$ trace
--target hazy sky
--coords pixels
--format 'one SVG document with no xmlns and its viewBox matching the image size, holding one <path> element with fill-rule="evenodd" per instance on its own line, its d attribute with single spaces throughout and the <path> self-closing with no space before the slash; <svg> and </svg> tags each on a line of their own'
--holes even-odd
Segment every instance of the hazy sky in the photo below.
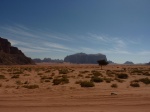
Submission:
<svg viewBox="0 0 150 112">
<path fill-rule="evenodd" d="M 66 56 L 72 54 L 82 52 L 89 54 L 96 53 L 101 53 L 106 55 L 108 59 L 118 63 L 122 63 L 126 61 L 132 61 L 136 63 L 150 62 L 150 0 L 0 0 L 0 37 L 7 38 L 11 42 L 13 46 L 16 46 L 24 52 L 28 56 L 32 58 L 41 58 L 48 57 L 54 59 L 62 59 Z"/>
</svg>

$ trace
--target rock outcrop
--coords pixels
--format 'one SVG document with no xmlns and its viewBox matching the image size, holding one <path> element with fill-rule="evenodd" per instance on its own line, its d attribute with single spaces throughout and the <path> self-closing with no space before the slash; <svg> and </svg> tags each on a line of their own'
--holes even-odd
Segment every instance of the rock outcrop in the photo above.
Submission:
<svg viewBox="0 0 150 112">
<path fill-rule="evenodd" d="M 11 46 L 11 43 L 6 39 L 0 37 L 0 65 L 18 65 L 31 64 L 35 64 L 32 60 L 31 58 L 25 56 L 23 52 L 16 47 Z"/>
<path fill-rule="evenodd" d="M 65 57 L 64 60 L 64 62 L 67 62 L 81 64 L 97 64 L 97 61 L 100 60 L 107 60 L 106 56 L 103 54 L 98 53 L 100 54 L 88 54 L 82 53 L 78 53 L 76 54 L 70 55 Z"/>
</svg>

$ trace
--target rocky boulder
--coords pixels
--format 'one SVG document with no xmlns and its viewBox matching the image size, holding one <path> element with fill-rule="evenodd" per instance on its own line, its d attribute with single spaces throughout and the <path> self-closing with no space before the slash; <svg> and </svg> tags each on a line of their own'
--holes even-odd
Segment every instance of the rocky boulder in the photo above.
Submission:
<svg viewBox="0 0 150 112">
<path fill-rule="evenodd" d="M 82 53 L 78 53 L 76 54 L 70 55 L 65 57 L 64 60 L 64 62 L 67 62 L 81 64 L 97 64 L 97 61 L 100 60 L 107 60 L 106 56 L 103 54 L 98 53 L 100 54 L 88 54 Z"/>
</svg>

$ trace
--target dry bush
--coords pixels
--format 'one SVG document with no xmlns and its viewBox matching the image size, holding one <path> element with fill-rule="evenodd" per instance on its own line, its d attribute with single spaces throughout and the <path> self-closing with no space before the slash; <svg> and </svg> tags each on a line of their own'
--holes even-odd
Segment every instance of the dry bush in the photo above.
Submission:
<svg viewBox="0 0 150 112">
<path fill-rule="evenodd" d="M 39 88 L 39 85 L 33 84 L 35 85 L 25 85 L 22 87 L 29 89 L 34 89 Z"/>
<path fill-rule="evenodd" d="M 118 85 L 116 84 L 112 84 L 111 87 L 114 88 L 118 88 Z"/>
<path fill-rule="evenodd" d="M 132 82 L 131 81 L 130 86 L 135 87 L 140 87 L 140 84 L 136 82 Z"/>
<path fill-rule="evenodd" d="M 95 86 L 93 82 L 89 81 L 83 81 L 80 83 L 81 87 L 94 87 Z"/>
</svg>

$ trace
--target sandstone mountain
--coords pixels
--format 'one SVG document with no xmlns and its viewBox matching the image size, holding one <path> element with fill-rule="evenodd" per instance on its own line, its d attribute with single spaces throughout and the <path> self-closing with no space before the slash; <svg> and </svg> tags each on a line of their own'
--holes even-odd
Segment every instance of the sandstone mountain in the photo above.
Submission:
<svg viewBox="0 0 150 112">
<path fill-rule="evenodd" d="M 32 60 L 31 58 L 25 56 L 23 52 L 16 47 L 11 46 L 11 43 L 6 39 L 0 37 L 0 65 L 18 65 L 31 64 L 35 64 Z"/>
<path fill-rule="evenodd" d="M 81 64 L 97 64 L 97 61 L 100 60 L 107 60 L 106 56 L 103 54 L 98 53 L 100 54 L 88 54 L 82 53 L 78 53 L 76 54 L 70 55 L 65 57 L 64 60 L 64 62 L 67 62 Z"/>
</svg>

